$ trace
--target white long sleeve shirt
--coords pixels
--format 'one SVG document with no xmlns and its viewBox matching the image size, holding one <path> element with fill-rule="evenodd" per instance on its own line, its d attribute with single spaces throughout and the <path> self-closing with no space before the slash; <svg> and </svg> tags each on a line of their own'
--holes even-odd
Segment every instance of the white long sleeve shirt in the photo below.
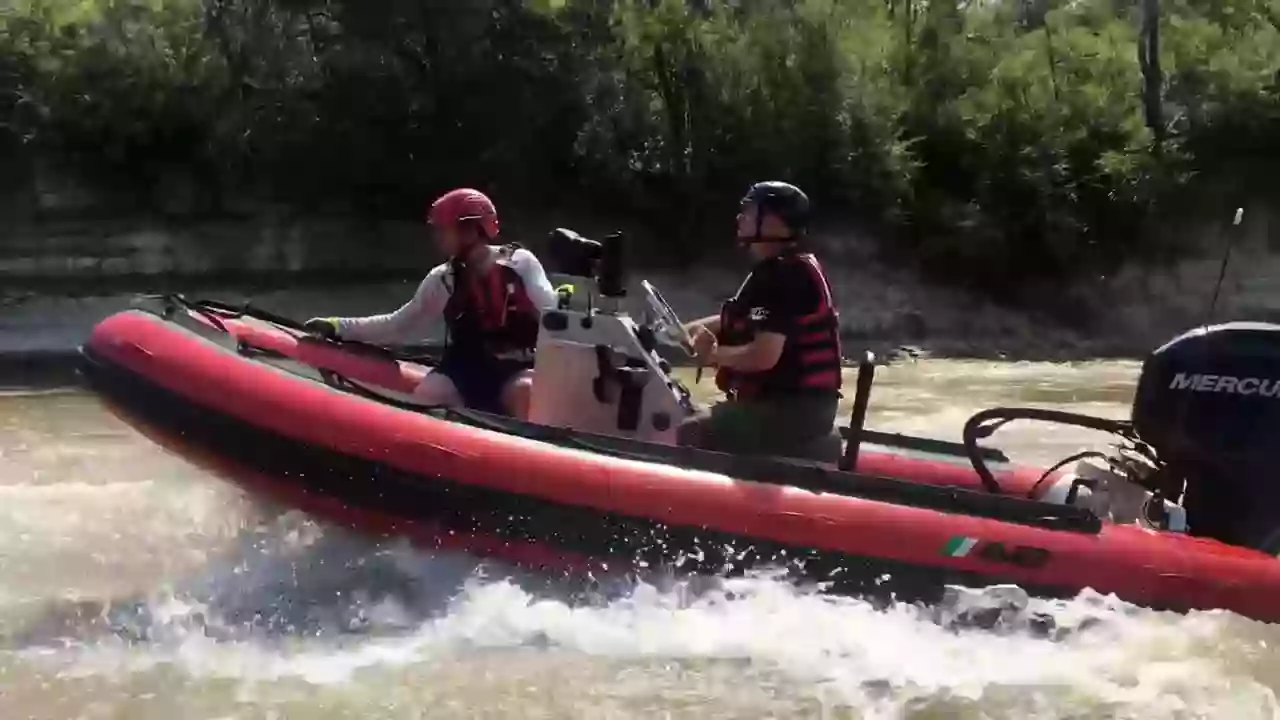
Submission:
<svg viewBox="0 0 1280 720">
<path fill-rule="evenodd" d="M 429 335 L 432 323 L 439 320 L 452 291 L 449 264 L 445 262 L 433 268 L 419 286 L 411 299 L 397 310 L 387 314 L 355 318 L 336 318 L 339 336 L 344 339 L 383 345 L 405 345 L 421 341 Z M 556 294 L 542 265 L 533 252 L 518 247 L 506 260 L 519 276 L 532 303 L 542 311 L 553 309 L 557 303 Z M 490 262 L 495 261 L 504 251 L 500 246 L 490 246 Z"/>
</svg>

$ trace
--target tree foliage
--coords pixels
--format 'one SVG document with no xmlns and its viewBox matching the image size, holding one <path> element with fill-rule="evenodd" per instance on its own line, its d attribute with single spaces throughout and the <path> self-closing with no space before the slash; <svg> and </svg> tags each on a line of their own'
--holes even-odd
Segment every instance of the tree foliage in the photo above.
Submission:
<svg viewBox="0 0 1280 720">
<path fill-rule="evenodd" d="M 825 211 L 853 214 L 879 225 L 901 255 L 992 288 L 1006 285 L 1010 273 L 1036 280 L 1104 265 L 1160 245 L 1150 228 L 1152 215 L 1200 174 L 1249 167 L 1266 174 L 1279 138 L 1280 0 L 1165 0 L 1160 17 L 1159 76 L 1144 84 L 1141 54 L 1142 4 L 1133 0 L 311 0 L 13 0 L 0 20 L 0 154 L 51 160 L 106 187 L 127 188 L 142 205 L 177 167 L 197 179 L 214 209 L 229 191 L 267 197 L 305 207 L 385 214 L 417 214 L 426 194 L 469 183 L 513 197 L 573 194 L 600 207 L 649 219 L 685 260 L 690 237 L 722 219 L 750 180 L 785 177 L 807 188 Z"/>
</svg>

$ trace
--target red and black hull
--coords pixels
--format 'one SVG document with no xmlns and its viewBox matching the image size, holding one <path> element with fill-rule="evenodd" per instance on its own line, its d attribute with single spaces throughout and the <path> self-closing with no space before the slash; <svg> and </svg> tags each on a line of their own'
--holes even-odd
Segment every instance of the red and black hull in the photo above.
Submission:
<svg viewBox="0 0 1280 720">
<path fill-rule="evenodd" d="M 387 358 L 360 357 L 324 343 L 312 343 L 252 321 L 205 321 L 181 311 L 175 320 L 133 310 L 101 322 L 83 349 L 85 377 L 122 417 L 169 448 L 250 489 L 325 517 L 373 531 L 408 535 L 428 545 L 457 547 L 551 570 L 588 571 L 598 567 L 678 567 L 683 571 L 725 574 L 767 565 L 785 565 L 796 575 L 846 593 L 893 592 L 903 599 L 930 599 L 947 584 L 1015 583 L 1039 595 L 1071 595 L 1087 587 L 1150 606 L 1178 609 L 1223 607 L 1265 620 L 1280 617 L 1280 607 L 1268 601 L 1280 587 L 1280 570 L 1269 556 L 1208 541 L 1101 524 L 1082 510 L 947 486 L 977 484 L 975 479 L 946 482 L 964 466 L 869 454 L 860 465 L 916 482 L 841 473 L 803 464 L 742 458 L 578 436 L 499 419 L 424 413 L 395 407 L 320 383 L 316 367 L 389 390 L 406 391 L 419 372 Z"/>
</svg>

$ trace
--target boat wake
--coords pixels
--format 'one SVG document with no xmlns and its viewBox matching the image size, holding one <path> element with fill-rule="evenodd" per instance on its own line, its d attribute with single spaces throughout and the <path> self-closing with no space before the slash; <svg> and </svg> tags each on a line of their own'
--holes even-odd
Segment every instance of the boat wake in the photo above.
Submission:
<svg viewBox="0 0 1280 720">
<path fill-rule="evenodd" d="M 456 552 L 424 552 L 403 541 L 377 541 L 334 527 L 317 525 L 298 512 L 285 512 L 267 522 L 243 531 L 231 548 L 202 573 L 180 586 L 139 598 L 55 600 L 33 620 L 2 638 L 10 648 L 62 646 L 110 637 L 131 643 L 165 643 L 197 633 L 218 641 L 394 635 L 414 632 L 428 622 L 440 622 L 497 586 L 528 596 L 527 603 L 548 602 L 562 605 L 568 611 L 603 611 L 652 603 L 675 612 L 743 603 L 764 592 L 782 592 L 824 603 L 854 603 L 870 610 L 904 612 L 952 631 L 975 630 L 1056 639 L 1099 622 L 1124 604 L 1087 594 L 1077 603 L 1047 603 L 1011 585 L 976 590 L 952 586 L 941 603 L 931 606 L 874 603 L 823 596 L 821 586 L 802 590 L 780 580 L 783 571 L 761 571 L 740 579 L 622 575 L 586 578 L 542 574 Z"/>
<path fill-rule="evenodd" d="M 544 615 L 551 607 L 573 616 L 670 613 L 675 620 L 682 614 L 729 613 L 783 599 L 828 608 L 909 618 L 955 634 L 974 632 L 1057 641 L 1106 623 L 1108 618 L 1140 611 L 1132 605 L 1092 593 L 1057 602 L 1033 598 L 1015 585 L 976 589 L 949 587 L 942 602 L 934 605 L 876 602 L 825 595 L 820 587 L 800 588 L 782 580 L 783 571 L 761 571 L 742 578 L 647 576 L 578 577 L 541 574 L 455 552 L 424 552 L 403 541 L 377 541 L 333 527 L 317 525 L 298 512 L 285 512 L 273 519 L 242 532 L 233 546 L 204 571 L 184 584 L 138 598 L 56 600 L 30 621 L 1 639 L 11 649 L 62 648 L 119 642 L 163 647 L 199 636 L 209 641 L 278 644 L 302 640 L 348 642 L 355 637 L 381 638 L 410 636 L 428 627 L 448 627 L 498 594 Z M 557 645 L 553 635 L 535 625 L 513 635 L 505 628 L 506 645 Z"/>
<path fill-rule="evenodd" d="M 400 542 L 380 542 L 309 521 L 298 512 L 286 512 L 241 533 L 235 543 L 184 584 L 145 597 L 56 603 L 4 639 L 0 666 L 15 660 L 39 676 L 69 682 L 145 677 L 150 685 L 174 674 L 206 685 L 233 681 L 249 694 L 306 693 L 298 688 L 340 688 L 345 703 L 354 679 L 413 673 L 479 698 L 488 693 L 479 678 L 509 677 L 544 684 L 570 683 L 622 693 L 629 676 L 652 691 L 695 683 L 722 704 L 743 684 L 745 697 L 768 693 L 770 708 L 797 702 L 796 717 L 900 717 L 916 708 L 950 717 L 1033 717 L 1082 697 L 1109 717 L 1192 717 L 1206 707 L 1234 718 L 1274 717 L 1280 710 L 1270 689 L 1256 678 L 1275 662 L 1264 626 L 1228 613 L 1161 614 L 1093 593 L 1058 602 L 1031 598 L 1017 588 L 951 589 L 937 606 L 880 605 L 794 586 L 764 574 L 745 578 L 684 580 L 601 578 L 589 588 L 564 578 L 540 576 L 459 554 L 420 552 Z"/>
</svg>

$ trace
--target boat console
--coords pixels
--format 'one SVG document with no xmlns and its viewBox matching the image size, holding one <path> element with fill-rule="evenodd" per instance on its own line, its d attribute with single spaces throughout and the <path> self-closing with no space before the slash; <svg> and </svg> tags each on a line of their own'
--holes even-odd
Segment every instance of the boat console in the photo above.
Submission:
<svg viewBox="0 0 1280 720">
<path fill-rule="evenodd" d="M 691 343 L 671 308 L 651 284 L 640 283 L 649 318 L 639 323 L 622 308 L 627 295 L 622 234 L 614 234 L 597 243 L 564 228 L 553 231 L 551 257 L 556 269 L 575 280 L 570 287 L 561 287 L 559 307 L 544 313 L 535 356 L 535 380 L 533 384 L 529 420 L 536 424 L 668 445 L 675 444 L 677 426 L 696 410 L 688 390 L 672 373 L 670 364 L 657 353 L 659 340 L 674 341 L 691 350 Z"/>
</svg>

